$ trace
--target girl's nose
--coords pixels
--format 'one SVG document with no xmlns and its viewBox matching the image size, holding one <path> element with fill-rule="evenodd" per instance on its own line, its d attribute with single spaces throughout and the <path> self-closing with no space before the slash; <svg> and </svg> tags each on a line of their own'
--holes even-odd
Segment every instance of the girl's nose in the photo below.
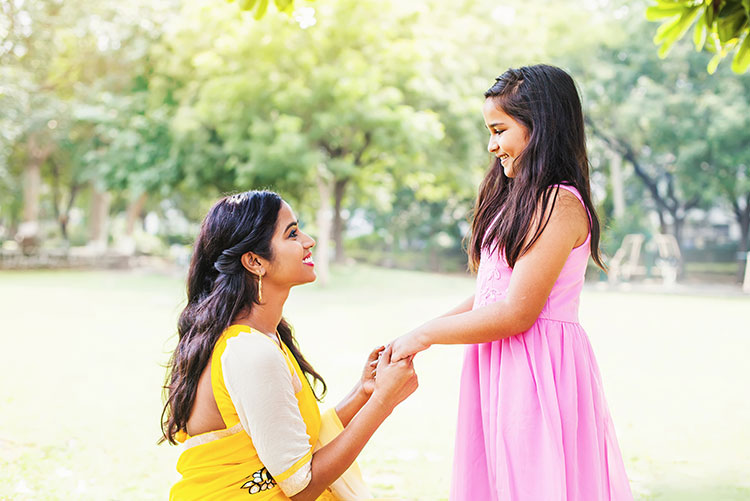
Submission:
<svg viewBox="0 0 750 501">
<path fill-rule="evenodd" d="M 495 141 L 491 138 L 488 143 L 488 148 L 487 146 L 488 152 L 492 153 L 496 151 L 498 147 Z"/>
</svg>

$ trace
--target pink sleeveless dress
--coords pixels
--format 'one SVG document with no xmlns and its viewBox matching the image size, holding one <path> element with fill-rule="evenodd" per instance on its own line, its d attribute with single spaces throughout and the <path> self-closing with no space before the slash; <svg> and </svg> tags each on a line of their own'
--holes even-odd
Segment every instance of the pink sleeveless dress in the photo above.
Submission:
<svg viewBox="0 0 750 501">
<path fill-rule="evenodd" d="M 461 378 L 458 419 L 450 500 L 455 501 L 567 501 L 633 500 L 628 480 L 605 399 L 598 367 L 586 333 L 578 321 L 578 306 L 590 250 L 590 233 L 585 242 L 571 252 L 538 319 L 528 331 L 497 341 L 467 346 Z M 474 309 L 501 300 L 507 292 L 512 272 L 499 252 L 489 253 L 483 250 L 478 273 Z M 560 185 L 566 189 L 582 199 L 574 188 Z"/>
</svg>

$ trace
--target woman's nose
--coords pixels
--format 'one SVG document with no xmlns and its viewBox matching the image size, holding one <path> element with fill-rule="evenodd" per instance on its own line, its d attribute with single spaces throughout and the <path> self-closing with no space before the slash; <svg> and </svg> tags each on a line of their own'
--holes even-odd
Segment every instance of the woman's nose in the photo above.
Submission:
<svg viewBox="0 0 750 501">
<path fill-rule="evenodd" d="M 488 143 L 488 144 L 487 148 L 489 153 L 492 153 L 496 151 L 498 147 L 496 142 L 495 142 L 493 138 L 491 138 Z"/>
<path fill-rule="evenodd" d="M 308 240 L 307 241 L 305 245 L 305 248 L 308 249 L 313 247 L 316 245 L 316 241 L 311 237 L 308 235 L 306 235 Z"/>
</svg>

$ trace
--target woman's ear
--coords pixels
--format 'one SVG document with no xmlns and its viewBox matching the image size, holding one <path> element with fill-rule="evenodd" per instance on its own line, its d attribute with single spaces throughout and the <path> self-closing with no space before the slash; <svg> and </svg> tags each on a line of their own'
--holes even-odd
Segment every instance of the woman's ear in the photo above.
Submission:
<svg viewBox="0 0 750 501">
<path fill-rule="evenodd" d="M 255 254 L 251 252 L 247 252 L 241 256 L 241 263 L 244 268 L 249 272 L 255 275 L 259 276 L 263 276 L 265 273 L 265 269 L 262 262 L 266 261 Z"/>
</svg>

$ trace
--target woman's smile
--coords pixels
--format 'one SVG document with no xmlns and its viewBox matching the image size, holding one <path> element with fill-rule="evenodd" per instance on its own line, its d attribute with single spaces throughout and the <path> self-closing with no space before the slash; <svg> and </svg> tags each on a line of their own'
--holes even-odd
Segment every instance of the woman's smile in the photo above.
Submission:
<svg viewBox="0 0 750 501">
<path fill-rule="evenodd" d="M 309 253 L 303 260 L 303 264 L 313 267 L 314 267 L 314 263 L 312 255 L 312 253 Z"/>
</svg>

